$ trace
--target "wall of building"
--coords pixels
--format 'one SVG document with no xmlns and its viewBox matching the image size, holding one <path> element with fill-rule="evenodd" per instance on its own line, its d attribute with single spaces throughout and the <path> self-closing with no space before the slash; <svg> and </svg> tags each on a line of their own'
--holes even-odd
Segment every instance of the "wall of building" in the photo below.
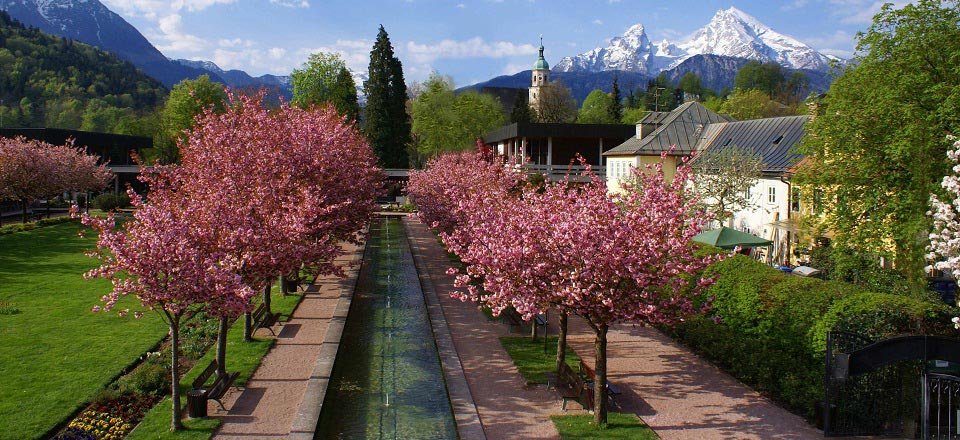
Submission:
<svg viewBox="0 0 960 440">
<path fill-rule="evenodd" d="M 774 246 L 776 250 L 773 254 L 786 256 L 785 262 L 789 262 L 792 248 L 788 240 L 794 240 L 794 234 L 782 228 L 778 231 L 774 231 L 773 221 L 787 222 L 790 217 L 791 201 L 791 185 L 782 181 L 778 178 L 761 178 L 750 190 L 752 208 L 734 212 L 732 219 L 727 221 L 727 226 L 767 239 L 774 240 Z"/>
</svg>

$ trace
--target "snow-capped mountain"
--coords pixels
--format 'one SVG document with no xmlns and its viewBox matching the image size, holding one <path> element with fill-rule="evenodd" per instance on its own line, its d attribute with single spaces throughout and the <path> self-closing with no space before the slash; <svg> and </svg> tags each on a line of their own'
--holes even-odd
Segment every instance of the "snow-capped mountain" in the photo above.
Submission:
<svg viewBox="0 0 960 440">
<path fill-rule="evenodd" d="M 199 69 L 172 63 L 150 43 L 138 30 L 97 0 L 0 0 L 0 10 L 4 10 L 16 20 L 50 34 L 79 41 L 113 53 L 137 66 L 146 73 L 169 87 L 182 79 L 193 78 L 203 73 Z"/>
<path fill-rule="evenodd" d="M 656 43 L 650 41 L 642 25 L 634 25 L 621 36 L 613 38 L 607 47 L 597 48 L 577 56 L 564 58 L 554 66 L 554 71 L 567 71 L 586 70 L 590 71 L 623 70 L 654 75 L 662 71 L 673 68 L 695 55 L 707 54 L 776 62 L 788 68 L 822 71 L 828 68 L 831 58 L 820 53 L 796 39 L 777 32 L 741 10 L 732 7 L 717 12 L 708 24 L 683 41 L 672 43 L 666 40 Z"/>
</svg>

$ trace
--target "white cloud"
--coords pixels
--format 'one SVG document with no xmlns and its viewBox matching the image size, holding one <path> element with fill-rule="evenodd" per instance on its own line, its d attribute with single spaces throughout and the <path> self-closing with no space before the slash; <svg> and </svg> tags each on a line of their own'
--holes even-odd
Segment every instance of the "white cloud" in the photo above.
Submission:
<svg viewBox="0 0 960 440">
<path fill-rule="evenodd" d="M 501 74 L 506 75 L 510 75 L 515 74 L 522 71 L 530 69 L 530 63 L 509 63 L 503 67 L 503 71 L 502 69 Z"/>
<path fill-rule="evenodd" d="M 537 48 L 529 44 L 518 44 L 503 41 L 487 42 L 478 36 L 468 40 L 453 40 L 447 39 L 431 44 L 420 44 L 410 40 L 405 46 L 406 52 L 416 61 L 422 63 L 428 63 L 440 58 L 453 59 L 476 58 L 500 58 L 514 56 L 537 54 Z"/>
<path fill-rule="evenodd" d="M 802 8 L 808 4 L 808 0 L 794 0 L 789 2 L 788 2 L 779 8 L 783 11 L 789 11 L 798 9 Z"/>
<path fill-rule="evenodd" d="M 310 3 L 306 0 L 270 0 L 270 3 L 281 6 L 293 8 L 310 8 Z"/>
<path fill-rule="evenodd" d="M 160 32 L 152 31 L 148 32 L 158 49 L 164 52 L 178 52 L 182 53 L 195 52 L 202 50 L 208 46 L 208 41 L 184 31 L 182 27 L 182 20 L 180 14 L 171 14 L 159 18 L 157 21 L 157 28 Z"/>
<path fill-rule="evenodd" d="M 592 23 L 596 25 L 602 25 L 605 23 L 601 20 L 599 19 L 596 19 L 592 20 Z"/>
<path fill-rule="evenodd" d="M 457 8 L 464 9 L 466 8 L 466 5 L 464 3 L 460 3 L 456 5 Z"/>
<path fill-rule="evenodd" d="M 253 41 L 239 38 L 235 38 L 233 39 L 222 39 L 218 40 L 218 45 L 221 47 L 231 48 L 234 47 L 252 47 L 256 44 Z"/>
</svg>

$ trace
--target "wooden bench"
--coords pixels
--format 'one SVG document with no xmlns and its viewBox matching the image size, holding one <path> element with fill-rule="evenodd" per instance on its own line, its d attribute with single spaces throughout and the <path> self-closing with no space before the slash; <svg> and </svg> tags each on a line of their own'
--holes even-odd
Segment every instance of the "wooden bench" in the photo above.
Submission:
<svg viewBox="0 0 960 440">
<path fill-rule="evenodd" d="M 561 393 L 561 409 L 566 411 L 566 405 L 569 400 L 574 400 L 579 402 L 583 405 L 584 409 L 590 410 L 594 407 L 593 395 L 593 391 L 583 379 L 583 378 L 571 369 L 565 362 L 561 367 L 558 376 L 557 390 Z"/>
<path fill-rule="evenodd" d="M 579 365 L 579 369 L 581 373 L 585 375 L 589 382 L 595 382 L 595 373 L 593 369 L 589 366 L 580 358 Z M 609 397 L 613 397 L 622 394 L 621 390 L 612 384 L 610 382 L 608 378 L 606 381 L 606 391 Z"/>
<path fill-rule="evenodd" d="M 505 317 L 511 326 L 515 326 L 521 331 L 525 325 L 535 325 L 539 327 L 545 327 L 547 323 L 544 315 L 536 315 L 532 323 L 529 323 L 523 319 L 521 315 L 513 308 L 509 307 L 500 314 Z"/>
<path fill-rule="evenodd" d="M 239 375 L 239 372 L 229 373 L 222 376 L 216 375 L 218 365 L 215 359 L 205 369 L 192 383 L 193 390 L 202 390 L 206 400 L 215 400 L 224 411 L 225 409 L 221 399 L 234 382 Z M 211 376 L 215 377 L 214 381 L 208 387 L 207 383 Z"/>
<path fill-rule="evenodd" d="M 272 335 L 276 336 L 276 334 L 272 328 L 272 326 L 278 322 L 278 318 L 277 314 L 267 312 L 265 305 L 262 302 L 254 311 L 251 315 L 252 325 L 251 334 L 260 328 L 264 328 L 270 331 Z"/>
</svg>

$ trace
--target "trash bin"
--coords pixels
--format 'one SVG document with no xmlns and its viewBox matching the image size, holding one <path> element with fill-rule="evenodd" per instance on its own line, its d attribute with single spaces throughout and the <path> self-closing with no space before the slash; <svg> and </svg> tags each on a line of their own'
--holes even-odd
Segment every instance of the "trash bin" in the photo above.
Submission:
<svg viewBox="0 0 960 440">
<path fill-rule="evenodd" d="M 187 393 L 188 416 L 191 418 L 207 418 L 207 400 L 205 390 L 192 390 Z"/>
</svg>

